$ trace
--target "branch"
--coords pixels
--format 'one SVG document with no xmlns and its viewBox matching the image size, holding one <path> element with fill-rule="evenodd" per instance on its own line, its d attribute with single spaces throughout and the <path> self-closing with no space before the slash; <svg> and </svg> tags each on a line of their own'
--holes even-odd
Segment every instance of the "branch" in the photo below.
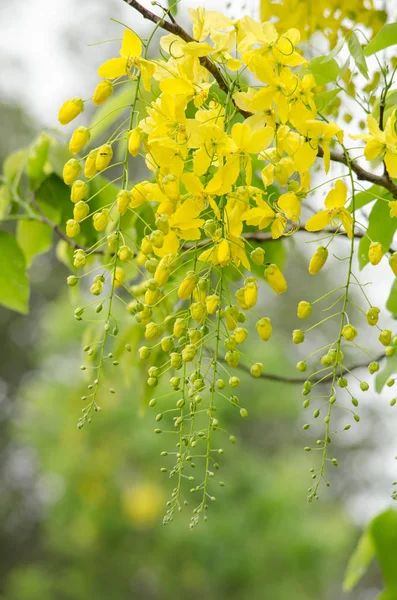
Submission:
<svg viewBox="0 0 397 600">
<path fill-rule="evenodd" d="M 72 239 L 66 235 L 66 233 L 55 223 L 46 216 L 43 212 L 39 206 L 37 202 L 34 194 L 32 194 L 31 202 L 33 206 L 38 213 L 40 217 L 40 222 L 41 222 L 49 226 L 60 238 L 68 243 L 74 250 L 80 249 L 86 252 L 91 251 L 85 247 L 80 245 Z M 99 250 L 94 250 L 89 253 L 103 254 L 103 251 Z"/>
<path fill-rule="evenodd" d="M 366 170 L 354 161 L 351 161 L 351 167 L 359 180 L 366 181 L 380 186 L 388 190 L 392 194 L 394 198 L 397 198 L 397 186 L 390 178 L 387 173 L 383 175 L 376 175 Z M 200 58 L 200 63 L 213 75 L 219 86 L 226 94 L 230 91 L 227 83 L 222 74 L 213 62 L 207 57 Z M 163 19 L 161 25 L 163 29 L 178 36 L 186 42 L 197 41 L 184 30 L 175 20 L 171 23 Z M 136 0 L 122 0 L 136 10 L 146 19 L 151 21 L 156 24 L 162 20 L 157 15 L 144 7 Z M 345 154 L 331 152 L 331 160 L 348 166 Z M 251 117 L 251 113 L 243 110 L 235 105 L 236 109 L 246 118 Z M 320 145 L 317 154 L 319 158 L 323 158 L 324 154 L 323 150 Z"/>
<path fill-rule="evenodd" d="M 146 19 L 149 20 L 155 24 L 157 24 L 161 21 L 160 27 L 165 30 L 179 37 L 186 42 L 198 42 L 173 19 L 173 22 L 167 21 L 144 7 L 138 2 L 135 0 L 122 0 L 132 7 Z M 220 71 L 214 63 L 207 57 L 200 57 L 200 62 L 213 76 L 221 90 L 227 95 L 229 92 L 229 87 L 225 79 Z M 236 108 L 246 119 L 252 114 L 241 109 L 240 109 L 234 104 Z"/>
<path fill-rule="evenodd" d="M 324 376 L 313 378 L 309 376 L 305 378 L 297 377 L 291 377 L 269 373 L 262 373 L 258 379 L 264 379 L 266 380 L 284 384 L 298 384 L 302 385 L 305 381 L 309 380 L 312 384 L 320 382 Z M 362 368 L 367 368 L 368 362 L 364 363 L 360 363 L 353 365 L 348 369 L 347 373 L 349 374 L 353 371 Z M 240 363 L 237 368 L 242 371 L 250 374 L 250 368 L 247 366 Z M 384 354 L 377 356 L 374 360 L 379 363 L 385 356 Z M 218 358 L 219 361 L 226 364 L 226 360 L 222 358 Z"/>
<path fill-rule="evenodd" d="M 362 167 L 355 161 L 351 161 L 350 164 L 351 168 L 356 175 L 358 180 L 370 182 L 386 189 L 392 194 L 394 198 L 397 198 L 397 185 L 393 183 L 388 174 L 379 175 L 369 172 Z M 348 167 L 346 157 L 346 155 L 332 151 L 331 154 L 331 161 L 340 163 Z M 323 158 L 324 152 L 321 146 L 319 146 L 317 154 L 318 158 Z"/>
</svg>

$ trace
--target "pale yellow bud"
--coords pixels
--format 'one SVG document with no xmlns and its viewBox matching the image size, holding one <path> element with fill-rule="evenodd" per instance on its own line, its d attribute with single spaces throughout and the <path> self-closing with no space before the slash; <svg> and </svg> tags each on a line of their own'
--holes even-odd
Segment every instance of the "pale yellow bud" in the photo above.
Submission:
<svg viewBox="0 0 397 600">
<path fill-rule="evenodd" d="M 112 82 L 108 80 L 104 80 L 99 83 L 98 84 L 95 89 L 92 100 L 94 105 L 101 105 L 112 95 L 113 91 L 113 86 Z"/>
<path fill-rule="evenodd" d="M 223 240 L 219 243 L 217 252 L 217 256 L 220 266 L 227 266 L 230 262 L 231 255 L 230 254 L 230 247 L 228 241 L 225 239 L 221 239 Z"/>
<path fill-rule="evenodd" d="M 58 119 L 61 125 L 66 125 L 76 118 L 78 115 L 84 111 L 84 103 L 82 99 L 78 97 L 66 101 L 61 107 L 58 115 Z"/>
<path fill-rule="evenodd" d="M 69 149 L 72 154 L 77 154 L 84 146 L 88 142 L 90 138 L 90 134 L 89 130 L 85 127 L 81 126 L 76 129 L 73 133 L 69 143 Z"/>
<path fill-rule="evenodd" d="M 88 179 L 94 176 L 96 172 L 96 159 L 98 151 L 98 149 L 95 149 L 91 151 L 86 159 L 84 169 L 84 174 Z"/>
<path fill-rule="evenodd" d="M 80 226 L 78 222 L 73 219 L 69 219 L 66 223 L 66 233 L 68 237 L 72 238 L 76 236 L 80 233 Z"/>
<path fill-rule="evenodd" d="M 126 273 L 122 267 L 116 267 L 114 277 L 114 287 L 116 288 L 121 287 L 124 282 L 126 277 Z"/>
<path fill-rule="evenodd" d="M 139 154 L 140 148 L 141 139 L 139 130 L 138 129 L 134 129 L 128 132 L 128 150 L 133 157 L 135 157 Z"/>
<path fill-rule="evenodd" d="M 368 258 L 371 264 L 374 265 L 378 265 L 381 260 L 383 256 L 383 249 L 381 244 L 377 242 L 372 242 L 369 247 L 368 254 Z"/>
<path fill-rule="evenodd" d="M 312 257 L 309 264 L 309 273 L 313 275 L 318 273 L 322 268 L 326 262 L 328 257 L 328 250 L 324 247 L 320 246 L 315 252 Z"/>
<path fill-rule="evenodd" d="M 183 300 L 187 300 L 192 295 L 193 291 L 197 284 L 198 280 L 198 275 L 192 271 L 187 273 L 185 279 L 181 283 L 178 290 L 178 297 Z"/>
<path fill-rule="evenodd" d="M 287 289 L 287 283 L 283 275 L 277 265 L 271 264 L 266 268 L 264 273 L 265 277 L 269 284 L 276 293 L 280 294 L 284 293 Z"/>
<path fill-rule="evenodd" d="M 107 209 L 103 209 L 102 211 L 94 214 L 93 217 L 93 225 L 95 230 L 99 232 L 101 232 L 105 230 L 108 224 L 109 220 L 109 210 Z"/>
<path fill-rule="evenodd" d="M 79 201 L 79 202 L 75 204 L 73 211 L 73 218 L 77 221 L 79 222 L 85 219 L 89 213 L 89 206 L 86 202 L 82 201 Z"/>
<path fill-rule="evenodd" d="M 81 170 L 81 166 L 79 162 L 75 159 L 71 159 L 64 165 L 63 172 L 63 177 L 65 184 L 69 185 L 73 183 L 77 178 Z"/>
<path fill-rule="evenodd" d="M 131 201 L 132 197 L 132 195 L 130 191 L 124 190 L 120 190 L 117 195 L 117 209 L 120 215 L 124 215 L 127 211 Z"/>
<path fill-rule="evenodd" d="M 214 314 L 219 306 L 220 300 L 219 296 L 215 294 L 207 296 L 205 301 L 208 314 Z"/>
<path fill-rule="evenodd" d="M 101 171 L 105 169 L 109 164 L 112 158 L 113 154 L 112 146 L 109 144 L 103 144 L 98 150 L 96 158 L 95 166 L 97 171 Z"/>
<path fill-rule="evenodd" d="M 259 335 L 262 340 L 267 341 L 269 340 L 272 334 L 272 325 L 270 319 L 266 317 L 262 317 L 256 324 L 256 327 Z"/>
<path fill-rule="evenodd" d="M 71 190 L 71 202 L 76 203 L 84 199 L 88 194 L 88 188 L 87 184 L 83 181 L 79 180 L 77 180 L 73 182 Z"/>
</svg>

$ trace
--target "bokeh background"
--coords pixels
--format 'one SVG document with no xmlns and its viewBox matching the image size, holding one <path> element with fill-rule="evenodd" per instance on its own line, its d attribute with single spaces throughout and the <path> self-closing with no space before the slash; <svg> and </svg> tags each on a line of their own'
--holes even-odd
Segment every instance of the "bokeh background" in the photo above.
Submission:
<svg viewBox="0 0 397 600">
<path fill-rule="evenodd" d="M 85 382 L 80 371 L 82 326 L 74 320 L 65 279 L 67 272 L 51 252 L 37 257 L 31 267 L 32 291 L 30 315 L 22 316 L 0 308 L 0 600 L 123 600 L 214 599 L 335 600 L 342 598 L 343 571 L 361 531 L 370 518 L 390 504 L 390 483 L 395 476 L 396 414 L 388 405 L 389 395 L 377 395 L 372 388 L 360 402 L 361 424 L 335 439 L 334 450 L 341 466 L 329 473 L 332 484 L 313 505 L 306 502 L 313 457 L 302 450 L 307 443 L 300 385 L 244 378 L 240 397 L 245 397 L 251 418 L 242 421 L 220 409 L 221 416 L 239 439 L 237 445 L 226 444 L 221 469 L 226 486 L 218 492 L 207 523 L 202 522 L 193 533 L 188 529 L 189 513 L 164 528 L 161 520 L 173 485 L 160 471 L 161 439 L 153 434 L 155 416 L 145 407 L 143 385 L 134 364 L 124 366 L 115 397 L 103 399 L 101 414 L 81 432 L 76 427 Z M 96 68 L 109 54 L 109 45 L 96 42 L 121 38 L 121 26 L 110 18 L 127 23 L 143 36 L 151 28 L 121 1 L 36 0 L 32 2 L 0 0 L 0 49 L 1 57 L 0 98 L 0 162 L 12 151 L 29 144 L 41 128 L 57 128 L 57 108 L 69 96 L 89 97 L 97 81 Z M 313 283 L 305 269 L 313 246 L 299 248 L 292 239 L 284 242 L 285 268 L 292 293 L 276 303 L 263 291 L 262 300 L 277 332 L 271 348 L 250 347 L 248 353 L 265 364 L 266 372 L 296 377 L 294 366 L 299 358 L 290 342 L 290 331 L 294 328 L 296 304 L 302 297 L 319 295 L 340 279 L 340 264 L 330 268 Z M 238 16 L 245 12 L 258 16 L 257 2 L 181 1 L 178 18 L 185 23 L 187 8 L 203 4 Z M 344 596 L 353 600 L 372 600 L 382 587 L 379 568 L 374 564 L 356 591 Z M 387 295 L 380 270 L 379 284 L 367 292 L 383 308 Z M 312 341 L 317 347 L 327 335 L 327 327 Z M 352 355 L 351 365 L 361 361 Z"/>
</svg>

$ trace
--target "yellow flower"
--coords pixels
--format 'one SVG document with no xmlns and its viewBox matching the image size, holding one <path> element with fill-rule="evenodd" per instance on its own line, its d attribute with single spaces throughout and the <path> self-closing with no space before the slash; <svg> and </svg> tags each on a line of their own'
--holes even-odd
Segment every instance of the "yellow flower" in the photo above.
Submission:
<svg viewBox="0 0 397 600">
<path fill-rule="evenodd" d="M 128 29 L 124 31 L 120 53 L 120 58 L 113 58 L 108 60 L 99 67 L 98 72 L 99 76 L 110 80 L 129 75 L 133 67 L 139 69 L 141 72 L 145 89 L 150 90 L 150 81 L 156 69 L 155 64 L 143 58 L 140 58 L 142 51 L 142 43 L 139 37 L 132 31 Z"/>
<path fill-rule="evenodd" d="M 174 213 L 170 215 L 168 222 L 169 226 L 169 232 L 164 236 L 162 248 L 154 248 L 154 252 L 159 256 L 164 256 L 168 254 L 177 253 L 179 249 L 179 238 L 187 241 L 200 239 L 201 233 L 200 229 L 205 222 L 204 219 L 197 218 L 201 211 L 201 207 L 196 205 L 192 200 L 189 199 L 179 205 Z"/>
<path fill-rule="evenodd" d="M 344 207 L 347 199 L 347 186 L 339 179 L 332 190 L 326 195 L 325 202 L 326 210 L 322 210 L 310 218 L 304 227 L 308 231 L 318 231 L 326 227 L 336 221 L 336 222 L 340 221 L 345 229 L 348 236 L 350 239 L 352 236 L 352 224 L 353 220 L 351 215 L 348 210 Z"/>
<path fill-rule="evenodd" d="M 70 100 L 67 100 L 61 107 L 58 115 L 58 119 L 61 125 L 66 125 L 76 118 L 78 115 L 84 111 L 84 101 L 80 98 L 77 97 Z"/>
<path fill-rule="evenodd" d="M 351 136 L 354 139 L 360 139 L 366 142 L 364 153 L 367 160 L 373 160 L 378 157 L 383 157 L 388 172 L 391 177 L 397 177 L 397 143 L 396 120 L 396 110 L 388 119 L 384 131 L 381 130 L 377 121 L 370 113 L 367 118 L 369 134 L 362 134 Z"/>
<path fill-rule="evenodd" d="M 132 194 L 130 191 L 126 190 L 120 190 L 117 195 L 117 209 L 120 215 L 124 215 L 127 211 L 132 199 Z"/>
</svg>

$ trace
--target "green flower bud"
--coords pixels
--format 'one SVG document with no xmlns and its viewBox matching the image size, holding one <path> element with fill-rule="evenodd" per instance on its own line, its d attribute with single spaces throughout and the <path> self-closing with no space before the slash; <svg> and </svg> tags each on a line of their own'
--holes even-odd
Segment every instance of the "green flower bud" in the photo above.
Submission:
<svg viewBox="0 0 397 600">
<path fill-rule="evenodd" d="M 257 377 L 257 378 L 261 376 L 263 371 L 263 364 L 261 363 L 254 363 L 251 367 L 250 372 L 253 377 Z"/>
<path fill-rule="evenodd" d="M 298 318 L 303 319 L 304 319 L 310 316 L 312 312 L 312 307 L 310 303 L 306 301 L 300 301 L 298 305 L 297 314 Z"/>
<path fill-rule="evenodd" d="M 368 390 L 369 388 L 369 384 L 366 382 L 362 381 L 360 384 L 360 389 L 364 392 Z"/>
<path fill-rule="evenodd" d="M 250 257 L 254 264 L 259 266 L 263 265 L 265 257 L 265 252 L 263 248 L 257 247 L 251 252 Z"/>
<path fill-rule="evenodd" d="M 67 285 L 71 287 L 74 287 L 78 282 L 78 278 L 75 276 L 72 275 L 67 277 Z"/>
<path fill-rule="evenodd" d="M 366 315 L 367 321 L 370 326 L 375 326 L 378 322 L 378 316 L 380 312 L 380 309 L 376 307 L 372 307 L 367 311 Z"/>
<path fill-rule="evenodd" d="M 141 346 L 143 347 L 139 348 L 139 358 L 143 360 L 149 358 L 151 351 L 150 353 L 150 348 L 146 346 Z"/>
<path fill-rule="evenodd" d="M 229 385 L 232 387 L 238 387 L 240 384 L 240 379 L 238 377 L 234 376 L 231 376 L 229 380 Z"/>
<path fill-rule="evenodd" d="M 390 357 L 394 355 L 395 353 L 395 348 L 392 346 L 387 346 L 385 349 L 385 355 L 388 357 Z"/>
<path fill-rule="evenodd" d="M 358 334 L 357 330 L 354 326 L 350 325 L 345 325 L 342 330 L 342 336 L 348 341 L 353 341 Z"/>
<path fill-rule="evenodd" d="M 237 367 L 239 363 L 239 356 L 240 356 L 238 351 L 234 350 L 235 351 L 228 351 L 225 356 L 225 359 L 227 363 L 230 367 Z"/>
<path fill-rule="evenodd" d="M 226 382 L 222 379 L 218 379 L 216 382 L 216 387 L 219 389 L 224 389 L 226 386 Z"/>
<path fill-rule="evenodd" d="M 299 344 L 304 342 L 305 337 L 303 331 L 296 329 L 295 329 L 292 334 L 292 340 L 294 344 Z"/>
<path fill-rule="evenodd" d="M 368 370 L 370 374 L 373 374 L 379 371 L 379 363 L 375 361 L 372 361 L 368 366 Z"/>
<path fill-rule="evenodd" d="M 392 337 L 392 332 L 389 330 L 385 329 L 384 331 L 383 329 L 379 335 L 379 340 L 384 346 L 388 346 L 390 344 Z"/>
<path fill-rule="evenodd" d="M 177 370 L 181 368 L 182 364 L 182 358 L 180 354 L 176 352 L 172 352 L 170 355 L 170 361 L 171 367 Z"/>
<path fill-rule="evenodd" d="M 307 363 L 304 361 L 299 361 L 296 367 L 299 372 L 305 372 L 307 369 Z"/>
</svg>

